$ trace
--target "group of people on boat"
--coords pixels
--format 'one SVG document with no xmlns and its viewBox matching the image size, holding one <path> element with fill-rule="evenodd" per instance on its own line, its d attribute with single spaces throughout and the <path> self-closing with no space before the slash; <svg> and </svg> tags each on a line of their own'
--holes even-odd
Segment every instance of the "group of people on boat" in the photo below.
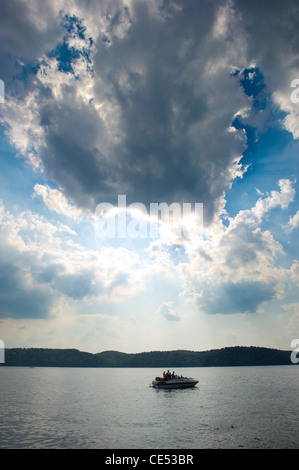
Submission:
<svg viewBox="0 0 299 470">
<path fill-rule="evenodd" d="M 169 370 L 168 369 L 166 373 L 164 370 L 163 374 L 163 378 L 165 381 L 175 378 L 175 375 L 174 370 L 171 374 Z"/>
<path fill-rule="evenodd" d="M 163 379 L 164 381 L 168 381 L 168 380 L 176 378 L 186 379 L 188 378 L 181 375 L 181 376 L 176 375 L 174 371 L 171 373 L 168 369 L 166 373 L 164 370 L 163 375 Z"/>
</svg>

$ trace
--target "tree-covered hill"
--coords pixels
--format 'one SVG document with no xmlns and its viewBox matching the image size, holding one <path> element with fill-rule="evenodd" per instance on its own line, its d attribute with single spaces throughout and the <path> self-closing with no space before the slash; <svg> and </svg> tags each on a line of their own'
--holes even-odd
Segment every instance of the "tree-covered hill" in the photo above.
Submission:
<svg viewBox="0 0 299 470">
<path fill-rule="evenodd" d="M 253 346 L 249 347 L 235 346 L 215 350 L 203 351 L 191 351 L 185 350 L 163 351 L 155 351 L 130 354 L 114 351 L 106 351 L 95 354 L 80 351 L 76 349 L 57 349 L 35 348 L 13 348 L 5 350 L 5 363 L 0 365 L 7 366 L 50 367 L 159 367 L 163 368 L 186 367 L 208 367 L 239 366 L 266 365 L 291 365 L 291 351 L 287 351 Z"/>
</svg>

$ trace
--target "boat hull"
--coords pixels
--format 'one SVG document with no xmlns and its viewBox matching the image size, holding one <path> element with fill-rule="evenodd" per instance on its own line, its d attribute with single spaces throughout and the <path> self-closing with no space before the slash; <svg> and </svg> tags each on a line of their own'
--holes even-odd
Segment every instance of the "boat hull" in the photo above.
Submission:
<svg viewBox="0 0 299 470">
<path fill-rule="evenodd" d="M 192 379 L 171 379 L 167 381 L 158 381 L 156 380 L 152 381 L 152 385 L 154 388 L 161 389 L 168 389 L 187 388 L 191 388 L 196 386 L 198 382 L 198 380 Z"/>
</svg>

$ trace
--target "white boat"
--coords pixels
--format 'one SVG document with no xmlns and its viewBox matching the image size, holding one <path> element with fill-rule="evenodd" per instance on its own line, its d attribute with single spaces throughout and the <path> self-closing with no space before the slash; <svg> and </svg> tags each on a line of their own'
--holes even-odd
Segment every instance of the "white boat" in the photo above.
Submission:
<svg viewBox="0 0 299 470">
<path fill-rule="evenodd" d="M 157 377 L 152 381 L 152 385 L 154 388 L 163 389 L 185 388 L 190 388 L 195 386 L 198 382 L 198 380 L 193 378 L 181 377 L 176 375 L 176 376 L 167 380 Z"/>
</svg>

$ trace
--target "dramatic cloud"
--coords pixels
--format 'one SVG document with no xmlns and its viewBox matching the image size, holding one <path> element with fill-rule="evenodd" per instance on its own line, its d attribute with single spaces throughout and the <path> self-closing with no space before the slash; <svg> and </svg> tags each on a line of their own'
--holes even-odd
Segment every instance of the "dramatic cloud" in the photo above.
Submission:
<svg viewBox="0 0 299 470">
<path fill-rule="evenodd" d="M 211 323 L 220 316 L 228 321 L 229 314 L 241 314 L 250 319 L 274 302 L 277 312 L 291 315 L 291 309 L 280 305 L 297 305 L 296 294 L 299 276 L 296 233 L 299 223 L 297 178 L 299 125 L 298 104 L 292 93 L 299 77 L 299 1 L 217 0 L 44 0 L 13 0 L 2 5 L 0 20 L 2 79 L 5 84 L 5 104 L 1 104 L 0 129 L 3 163 L 1 221 L 1 319 L 49 321 L 65 325 L 74 317 L 92 317 L 100 330 L 105 322 L 110 338 L 120 338 L 132 325 L 131 339 L 151 330 L 151 339 L 156 338 L 155 329 L 166 319 L 173 332 L 191 331 L 204 313 Z M 178 237 L 173 228 L 182 222 L 161 223 L 159 236 L 152 238 L 111 239 L 99 236 L 97 204 L 105 202 L 117 205 L 119 195 L 126 195 L 126 204 L 143 203 L 149 212 L 150 203 L 203 203 L 204 225 L 199 231 L 192 216 L 185 223 L 189 237 Z M 149 222 L 147 215 L 139 213 L 134 229 Z M 97 337 L 91 326 L 82 335 L 86 338 Z M 131 222 L 137 212 L 131 211 L 127 218 Z M 8 179 L 15 174 L 13 187 Z M 119 323 L 108 323 L 117 316 Z M 21 165 L 25 174 L 20 178 Z"/>
<path fill-rule="evenodd" d="M 252 82 L 254 75 L 253 61 L 263 71 L 270 93 L 285 97 L 291 73 L 296 72 L 296 40 L 290 33 L 296 34 L 294 12 L 295 4 L 276 5 L 256 22 L 256 2 L 200 2 L 173 3 L 133 2 L 127 5 L 116 2 L 90 2 L 89 7 L 70 3 L 70 10 L 61 9 L 56 19 L 50 2 L 45 6 L 51 20 L 43 21 L 44 14 L 33 1 L 27 7 L 21 2 L 23 28 L 17 32 L 20 49 L 11 39 L 8 53 L 24 59 L 24 42 L 38 44 L 30 53 L 31 60 L 35 59 L 35 68 L 28 69 L 29 62 L 20 66 L 20 74 L 26 72 L 26 88 L 21 95 L 8 88 L 8 100 L 5 119 L 12 142 L 31 163 L 46 172 L 75 204 L 94 210 L 97 203 L 107 200 L 114 203 L 118 193 L 127 194 L 130 202 L 139 201 L 147 204 L 152 201 L 195 201 L 204 203 L 207 223 L 223 205 L 223 195 L 235 178 L 243 175 L 242 156 L 246 143 L 245 126 L 241 129 L 232 124 L 245 108 L 250 115 L 252 104 L 250 92 L 245 93 L 237 71 L 252 66 Z M 98 18 L 98 27 L 86 21 L 92 9 L 94 17 Z M 263 47 L 278 38 L 280 49 Z M 283 30 L 279 20 L 281 11 L 289 26 Z M 9 10 L 5 13 L 12 22 L 21 21 Z M 286 118 L 292 120 L 292 110 L 280 103 L 282 108 L 290 113 Z M 59 33 L 54 47 L 53 34 L 58 28 Z M 277 65 L 277 55 L 285 66 Z M 26 29 L 32 28 L 30 35 L 26 36 Z M 293 127 L 286 122 L 287 127 L 291 132 Z"/>
<path fill-rule="evenodd" d="M 243 91 L 238 78 L 231 76 L 237 66 L 245 67 L 246 60 L 239 48 L 231 48 L 231 43 L 223 37 L 225 31 L 219 30 L 219 14 L 217 4 L 207 2 L 151 7 L 145 2 L 133 2 L 130 8 L 125 6 L 113 7 L 110 14 L 108 4 L 94 11 L 102 18 L 95 39 L 90 36 L 83 18 L 60 13 L 60 26 L 64 31 L 64 35 L 52 50 L 46 50 L 38 60 L 35 73 L 28 74 L 27 91 L 21 95 L 8 94 L 5 118 L 12 142 L 31 163 L 45 172 L 77 205 L 94 209 L 96 204 L 103 201 L 115 202 L 118 193 L 126 193 L 130 201 L 139 201 L 147 204 L 151 201 L 196 201 L 205 203 L 207 222 L 222 203 L 223 194 L 235 177 L 242 175 L 241 157 L 245 143 L 241 132 L 228 132 L 234 117 L 240 108 L 250 106 L 250 101 Z"/>
<path fill-rule="evenodd" d="M 290 101 L 291 93 L 292 93 L 291 82 L 295 79 L 299 77 L 299 62 L 298 49 L 297 45 L 299 40 L 299 9 L 297 0 L 289 0 L 283 3 L 278 0 L 271 2 L 260 2 L 256 0 L 249 2 L 245 0 L 236 0 L 234 4 L 236 11 L 240 11 L 242 15 L 242 27 L 247 36 L 247 48 L 248 54 L 257 64 L 264 76 L 269 91 L 272 95 L 274 101 L 285 114 L 284 123 L 285 127 L 293 134 L 295 138 L 299 138 L 298 115 L 298 106 Z"/>
</svg>

